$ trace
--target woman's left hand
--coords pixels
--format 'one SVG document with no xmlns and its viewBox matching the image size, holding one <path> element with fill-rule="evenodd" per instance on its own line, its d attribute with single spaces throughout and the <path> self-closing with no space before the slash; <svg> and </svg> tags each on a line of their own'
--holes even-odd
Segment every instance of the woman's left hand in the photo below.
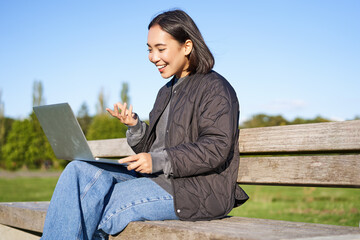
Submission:
<svg viewBox="0 0 360 240">
<path fill-rule="evenodd" d="M 147 153 L 139 153 L 139 154 L 128 156 L 130 157 L 123 158 L 118 161 L 120 163 L 128 163 L 127 169 L 130 170 L 128 171 L 134 170 L 141 173 L 145 173 L 149 174 L 152 173 L 152 161 L 151 154 Z"/>
</svg>

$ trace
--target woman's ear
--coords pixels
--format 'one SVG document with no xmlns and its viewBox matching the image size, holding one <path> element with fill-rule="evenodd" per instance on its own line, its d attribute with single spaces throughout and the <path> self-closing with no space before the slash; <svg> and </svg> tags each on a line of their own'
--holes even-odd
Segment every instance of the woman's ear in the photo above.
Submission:
<svg viewBox="0 0 360 240">
<path fill-rule="evenodd" d="M 193 42 L 189 39 L 185 41 L 184 45 L 185 55 L 188 56 L 191 52 L 193 48 Z"/>
</svg>

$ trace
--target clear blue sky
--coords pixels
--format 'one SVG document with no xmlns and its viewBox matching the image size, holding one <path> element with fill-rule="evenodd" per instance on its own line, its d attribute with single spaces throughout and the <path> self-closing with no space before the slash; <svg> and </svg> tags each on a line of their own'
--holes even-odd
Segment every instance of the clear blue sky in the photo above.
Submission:
<svg viewBox="0 0 360 240">
<path fill-rule="evenodd" d="M 103 87 L 109 106 L 119 100 L 122 82 L 129 82 L 131 102 L 141 118 L 146 119 L 155 99 L 158 89 L 168 81 L 161 78 L 156 68 L 147 59 L 147 25 L 154 15 L 164 10 L 181 7 L 195 20 L 216 60 L 215 70 L 227 78 L 236 91 L 241 105 L 241 121 L 261 112 L 270 115 L 280 114 L 290 120 L 296 117 L 313 118 L 318 115 L 335 120 L 351 119 L 360 114 L 360 0 L 317 0 L 207 1 L 103 1 L 54 1 L 0 0 L 0 87 L 7 117 L 26 118 L 32 110 L 32 88 L 34 80 L 41 80 L 44 87 L 44 96 L 47 104 L 69 102 L 76 114 L 82 103 L 87 102 L 90 114 L 94 114 L 99 92 Z"/>
</svg>

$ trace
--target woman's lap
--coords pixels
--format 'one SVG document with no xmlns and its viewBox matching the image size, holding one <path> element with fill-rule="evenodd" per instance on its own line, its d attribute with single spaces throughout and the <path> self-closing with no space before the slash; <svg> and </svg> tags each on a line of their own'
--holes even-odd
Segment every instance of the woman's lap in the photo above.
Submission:
<svg viewBox="0 0 360 240">
<path fill-rule="evenodd" d="M 119 229 L 124 229 L 128 223 L 132 221 L 178 219 L 174 211 L 173 197 L 153 181 L 148 178 L 138 178 L 133 180 L 115 184 L 114 188 L 109 201 L 105 208 L 103 215 L 99 224 L 98 228 L 110 234 L 115 234 L 119 232 Z M 128 194 L 130 190 L 131 194 Z"/>
<path fill-rule="evenodd" d="M 136 172 L 130 172 L 124 167 L 115 165 L 92 163 L 77 161 L 72 161 L 66 168 L 60 178 L 55 190 L 47 215 L 46 222 L 44 228 L 44 236 L 50 236 L 54 237 L 55 234 L 74 236 L 78 235 L 78 239 L 90 239 L 96 230 L 101 230 L 110 234 L 115 234 L 123 230 L 130 221 L 177 219 L 174 210 L 172 196 L 150 179 L 146 178 L 138 178 Z"/>
</svg>

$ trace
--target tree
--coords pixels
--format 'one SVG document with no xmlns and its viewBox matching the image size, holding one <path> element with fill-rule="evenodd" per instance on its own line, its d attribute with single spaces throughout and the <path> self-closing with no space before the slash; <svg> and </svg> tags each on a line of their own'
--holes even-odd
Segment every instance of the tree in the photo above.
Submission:
<svg viewBox="0 0 360 240">
<path fill-rule="evenodd" d="M 107 105 L 107 101 L 104 93 L 104 89 L 102 87 L 101 89 L 98 96 L 97 110 L 97 114 L 104 114 L 105 112 L 106 107 Z"/>
<path fill-rule="evenodd" d="M 11 118 L 3 117 L 4 118 L 0 118 L 0 126 L 4 126 L 4 132 L 3 132 L 1 137 L 0 138 L 0 168 L 5 168 L 5 160 L 6 156 L 3 151 L 3 149 L 7 141 L 6 138 L 7 140 L 8 135 L 12 128 L 12 126 L 15 120 Z"/>
<path fill-rule="evenodd" d="M 81 106 L 80 110 L 78 111 L 77 118 L 80 125 L 84 133 L 84 135 L 86 135 L 90 126 L 92 119 L 89 115 L 88 111 L 88 107 L 85 101 Z"/>
<path fill-rule="evenodd" d="M 5 125 L 4 106 L 4 103 L 2 101 L 2 91 L 0 88 L 0 165 L 1 167 L 2 158 L 2 148 L 5 143 L 5 130 L 6 132 Z"/>
<path fill-rule="evenodd" d="M 121 93 L 120 95 L 122 103 L 125 103 L 126 102 L 129 107 L 130 101 L 130 97 L 128 95 L 129 88 L 128 83 L 124 82 L 122 85 Z"/>
<path fill-rule="evenodd" d="M 256 114 L 258 115 L 254 115 L 250 120 L 248 120 L 243 123 L 242 127 L 247 128 L 261 127 L 274 126 L 287 125 L 288 123 L 289 122 L 280 115 L 275 116 L 271 116 L 263 114 Z"/>
<path fill-rule="evenodd" d="M 241 126 L 241 128 L 251 128 L 258 127 L 277 126 L 293 124 L 300 124 L 313 123 L 327 122 L 331 121 L 320 116 L 318 116 L 313 119 L 305 119 L 298 117 L 291 121 L 286 120 L 285 118 L 280 115 L 273 116 L 264 114 L 258 114 L 256 115 L 252 115 L 254 116 L 250 119 L 244 122 Z"/>
<path fill-rule="evenodd" d="M 41 81 L 39 80 L 34 80 L 33 87 L 33 106 L 39 106 L 44 104 L 45 102 L 45 100 L 43 96 L 43 86 Z"/>
<path fill-rule="evenodd" d="M 305 119 L 298 117 L 296 118 L 291 122 L 288 124 L 299 124 L 316 123 L 325 122 L 329 122 L 331 121 L 320 116 L 318 116 L 313 119 Z"/>
<path fill-rule="evenodd" d="M 0 88 L 0 159 L 1 157 L 1 148 L 5 142 L 5 124 L 4 107 L 4 103 L 2 101 L 2 91 Z"/>
<path fill-rule="evenodd" d="M 6 142 L 3 148 L 3 159 L 4 157 L 3 165 L 8 169 L 15 170 L 24 166 L 31 169 L 36 169 L 42 166 L 47 166 L 52 165 L 54 159 L 56 159 L 49 143 L 46 137 L 34 112 L 32 112 L 28 118 L 23 120 L 17 120 L 12 124 L 12 128 L 6 138 Z M 33 87 L 33 106 L 41 105 L 45 103 L 43 96 L 43 87 L 41 81 L 35 81 Z"/>
<path fill-rule="evenodd" d="M 6 140 L 6 143 L 3 148 L 4 164 L 6 169 L 13 170 L 19 169 L 25 164 L 26 160 L 26 153 L 29 148 L 31 141 L 31 125 L 30 120 L 27 119 L 23 120 L 17 120 L 13 122 L 12 128 Z"/>
<path fill-rule="evenodd" d="M 30 145 L 25 155 L 26 159 L 25 163 L 28 168 L 33 169 L 37 169 L 43 166 L 48 167 L 54 165 L 54 161 L 56 158 L 50 145 L 34 112 L 30 116 L 30 126 L 31 128 L 29 133 L 30 137 Z"/>
<path fill-rule="evenodd" d="M 89 140 L 110 139 L 115 138 L 124 138 L 126 137 L 126 133 L 127 127 L 117 119 L 105 114 L 101 114 L 95 116 L 90 126 L 86 137 Z"/>
</svg>

